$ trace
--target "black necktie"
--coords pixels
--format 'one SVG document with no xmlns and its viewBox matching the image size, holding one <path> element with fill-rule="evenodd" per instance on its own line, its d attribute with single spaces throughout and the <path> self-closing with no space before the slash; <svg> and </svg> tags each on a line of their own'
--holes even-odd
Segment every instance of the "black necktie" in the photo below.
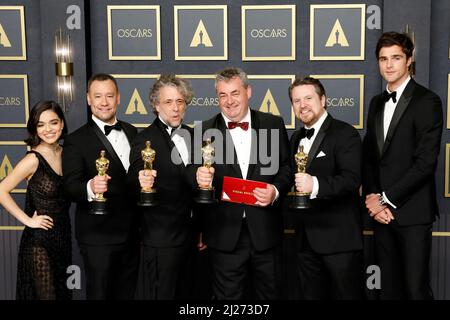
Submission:
<svg viewBox="0 0 450 320">
<path fill-rule="evenodd" d="M 300 130 L 300 139 L 306 138 L 309 139 L 314 135 L 315 128 L 307 129 L 304 127 L 303 126 Z"/>
<path fill-rule="evenodd" d="M 122 127 L 120 123 L 118 121 L 117 123 L 111 126 L 107 125 L 104 126 L 105 134 L 107 137 L 112 130 L 116 130 L 121 131 L 122 129 Z"/>
<path fill-rule="evenodd" d="M 382 95 L 384 102 L 388 102 L 390 98 L 391 99 L 392 97 L 392 100 L 395 104 L 397 100 L 396 99 L 396 91 L 394 91 L 390 93 L 389 94 L 387 90 L 385 90 Z"/>
</svg>

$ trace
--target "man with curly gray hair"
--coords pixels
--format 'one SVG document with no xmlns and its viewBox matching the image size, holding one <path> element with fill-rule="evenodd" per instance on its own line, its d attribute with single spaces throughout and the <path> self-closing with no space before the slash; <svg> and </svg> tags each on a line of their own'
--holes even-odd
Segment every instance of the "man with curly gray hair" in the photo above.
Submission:
<svg viewBox="0 0 450 320">
<path fill-rule="evenodd" d="M 143 218 L 141 223 L 144 248 L 144 273 L 149 289 L 145 294 L 146 299 L 165 299 L 188 298 L 180 293 L 180 282 L 187 279 L 181 279 L 189 257 L 196 249 L 196 237 L 193 226 L 192 201 L 191 189 L 183 177 L 186 166 L 190 161 L 190 141 L 193 130 L 182 123 L 187 106 L 191 102 L 193 93 L 188 81 L 173 75 L 161 75 L 150 90 L 149 99 L 154 112 L 157 116 L 151 125 L 139 133 L 132 143 L 130 155 L 130 167 L 128 173 L 128 181 L 137 202 L 139 198 L 141 188 L 155 188 L 157 193 L 157 205 L 152 207 L 142 207 Z M 144 171 L 144 163 L 141 156 L 141 151 L 146 147 L 146 141 L 151 141 L 151 147 L 156 153 L 152 168 Z M 182 288 L 185 293 L 187 288 Z"/>
<path fill-rule="evenodd" d="M 190 104 L 192 100 L 193 96 L 193 92 L 190 85 L 188 81 L 182 78 L 177 77 L 171 74 L 161 75 L 160 77 L 154 84 L 150 91 L 149 100 L 155 114 L 158 116 L 159 112 L 157 108 L 160 102 L 160 92 L 163 88 L 170 87 L 177 89 L 180 94 L 183 98 L 186 106 Z M 180 123 L 179 124 L 172 127 L 177 127 Z M 183 113 L 184 114 L 184 108 Z"/>
</svg>

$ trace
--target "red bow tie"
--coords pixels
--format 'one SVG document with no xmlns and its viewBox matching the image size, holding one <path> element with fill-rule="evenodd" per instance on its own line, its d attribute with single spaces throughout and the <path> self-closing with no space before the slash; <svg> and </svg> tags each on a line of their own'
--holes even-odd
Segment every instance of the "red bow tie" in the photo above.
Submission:
<svg viewBox="0 0 450 320">
<path fill-rule="evenodd" d="M 229 129 L 233 129 L 237 127 L 240 127 L 242 130 L 247 131 L 249 127 L 249 122 L 228 122 L 228 127 Z"/>
</svg>

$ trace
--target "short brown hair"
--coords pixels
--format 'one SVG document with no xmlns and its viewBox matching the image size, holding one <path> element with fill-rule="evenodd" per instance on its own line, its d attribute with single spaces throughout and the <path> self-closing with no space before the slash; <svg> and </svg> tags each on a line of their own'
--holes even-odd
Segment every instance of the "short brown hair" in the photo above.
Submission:
<svg viewBox="0 0 450 320">
<path fill-rule="evenodd" d="M 303 85 L 313 85 L 317 94 L 320 96 L 318 97 L 326 96 L 326 93 L 324 88 L 322 84 L 318 79 L 311 77 L 296 77 L 295 81 L 289 86 L 288 92 L 291 103 L 292 103 L 292 91 L 295 87 Z"/>
<path fill-rule="evenodd" d="M 401 47 L 407 58 L 411 58 L 414 50 L 414 45 L 412 41 L 408 35 L 403 33 L 393 32 L 384 32 L 377 42 L 375 54 L 377 59 L 379 59 L 379 53 L 382 47 L 390 47 L 394 45 L 397 45 Z"/>
</svg>

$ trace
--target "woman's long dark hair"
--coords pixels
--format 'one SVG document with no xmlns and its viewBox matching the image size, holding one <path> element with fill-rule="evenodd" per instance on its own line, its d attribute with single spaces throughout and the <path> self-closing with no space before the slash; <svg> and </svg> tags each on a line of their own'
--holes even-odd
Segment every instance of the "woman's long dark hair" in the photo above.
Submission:
<svg viewBox="0 0 450 320">
<path fill-rule="evenodd" d="M 30 147 L 34 147 L 38 145 L 42 140 L 38 137 L 37 130 L 37 126 L 39 122 L 40 117 L 43 112 L 50 110 L 56 113 L 59 119 L 63 121 L 64 125 L 60 139 L 64 137 L 68 133 L 67 127 L 67 123 L 64 116 L 62 109 L 58 103 L 54 101 L 40 101 L 34 105 L 30 113 L 29 119 L 27 123 L 27 130 L 29 134 L 28 138 L 24 140 Z"/>
</svg>

